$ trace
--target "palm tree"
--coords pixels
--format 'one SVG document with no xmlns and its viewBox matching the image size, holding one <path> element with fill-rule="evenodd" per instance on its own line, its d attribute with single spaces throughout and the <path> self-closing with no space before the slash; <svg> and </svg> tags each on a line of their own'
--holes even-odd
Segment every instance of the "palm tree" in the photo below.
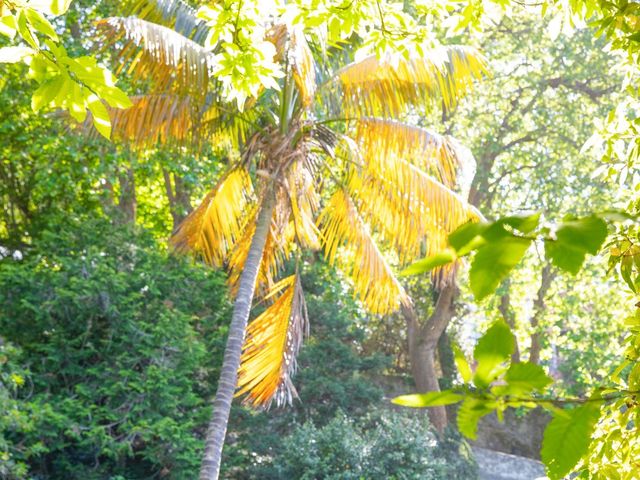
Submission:
<svg viewBox="0 0 640 480">
<path fill-rule="evenodd" d="M 302 251 L 323 248 L 327 259 L 345 272 L 364 307 L 374 314 L 385 315 L 412 302 L 393 272 L 392 265 L 402 265 L 444 248 L 448 233 L 464 222 L 476 220 L 480 215 L 455 192 L 457 173 L 464 158 L 455 140 L 401 121 L 441 103 L 449 108 L 485 70 L 483 59 L 474 49 L 460 46 L 435 48 L 416 58 L 370 56 L 331 72 L 329 62 L 318 65 L 304 32 L 273 23 L 268 35 L 285 72 L 278 89 L 264 89 L 240 111 L 222 99 L 221 87 L 212 74 L 213 53 L 202 46 L 207 27 L 179 0 L 135 0 L 132 17 L 101 20 L 104 42 L 113 48 L 121 66 L 143 82 L 144 93 L 133 97 L 133 108 L 111 111 L 114 137 L 142 147 L 168 143 L 199 148 L 207 144 L 226 145 L 233 161 L 201 203 L 181 224 L 171 239 L 178 251 L 193 253 L 209 265 L 227 269 L 235 303 L 200 474 L 201 479 L 217 479 L 233 395 L 244 395 L 244 402 L 257 407 L 288 403 L 297 395 L 291 379 L 296 367 L 296 354 L 309 327 L 300 277 Z M 246 327 L 256 295 L 267 307 Z M 286 265 L 294 273 L 279 279 Z"/>
</svg>

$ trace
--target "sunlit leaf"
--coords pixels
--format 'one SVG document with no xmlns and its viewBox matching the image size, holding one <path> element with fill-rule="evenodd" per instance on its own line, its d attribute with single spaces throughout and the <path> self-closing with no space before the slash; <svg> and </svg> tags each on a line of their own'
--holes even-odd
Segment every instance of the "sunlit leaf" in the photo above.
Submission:
<svg viewBox="0 0 640 480">
<path fill-rule="evenodd" d="M 544 433 L 541 454 L 542 460 L 546 467 L 547 473 L 551 480 L 560 480 L 570 473 L 580 459 L 587 451 L 595 425 L 600 416 L 600 402 L 593 401 L 569 410 L 565 410 L 560 414 L 555 414 L 553 419 L 547 426 Z"/>
<path fill-rule="evenodd" d="M 476 386 L 483 388 L 488 386 L 497 376 L 500 372 L 499 367 L 509 359 L 515 348 L 515 339 L 509 327 L 505 322 L 500 320 L 494 323 L 478 341 L 474 350 L 474 357 L 477 363 L 476 371 L 473 379 Z"/>
<path fill-rule="evenodd" d="M 463 395 L 447 390 L 448 391 L 436 392 L 430 392 L 419 394 L 414 394 L 398 396 L 392 400 L 392 403 L 403 406 L 417 408 L 439 406 L 454 404 L 459 402 L 464 398 Z"/>
</svg>

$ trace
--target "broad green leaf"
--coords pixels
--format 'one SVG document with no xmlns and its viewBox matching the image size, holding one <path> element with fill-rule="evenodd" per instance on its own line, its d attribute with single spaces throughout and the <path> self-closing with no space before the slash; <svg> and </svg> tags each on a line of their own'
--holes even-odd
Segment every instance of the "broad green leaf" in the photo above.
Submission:
<svg viewBox="0 0 640 480">
<path fill-rule="evenodd" d="M 570 220 L 563 223 L 558 229 L 556 233 L 556 240 L 549 240 L 545 242 L 545 248 L 546 256 L 558 267 L 573 274 L 577 274 L 583 263 L 587 253 L 593 254 L 597 254 L 607 235 L 607 227 L 605 222 L 600 218 L 596 216 L 585 217 L 585 218 Z"/>
<path fill-rule="evenodd" d="M 449 243 L 456 251 L 458 256 L 463 256 L 479 246 L 484 244 L 485 240 L 481 237 L 489 226 L 489 224 L 483 223 L 468 223 L 463 225 L 450 234 L 448 238 Z"/>
<path fill-rule="evenodd" d="M 39 12 L 31 8 L 25 9 L 25 14 L 29 22 L 34 29 L 44 35 L 50 38 L 55 41 L 58 41 L 58 36 L 50 22 Z"/>
<path fill-rule="evenodd" d="M 506 217 L 499 219 L 496 223 L 504 225 L 508 225 L 515 229 L 524 234 L 528 234 L 535 230 L 538 226 L 540 218 L 540 213 L 536 213 L 529 215 L 517 215 Z"/>
<path fill-rule="evenodd" d="M 78 122 L 81 123 L 86 119 L 87 112 L 86 109 L 85 98 L 82 91 L 82 87 L 78 84 L 74 82 L 73 89 L 73 94 L 71 98 L 71 101 L 68 107 L 70 115 Z"/>
<path fill-rule="evenodd" d="M 16 20 L 14 16 L 10 14 L 5 14 L 0 19 L 0 34 L 12 39 L 14 38 L 17 30 L 17 25 Z"/>
<path fill-rule="evenodd" d="M 553 381 L 545 372 L 543 368 L 536 364 L 528 362 L 513 363 L 506 372 L 505 379 L 511 391 L 523 394 L 535 390 L 541 391 Z"/>
<path fill-rule="evenodd" d="M 100 99 L 94 95 L 91 95 L 88 100 L 87 105 L 93 117 L 93 123 L 98 132 L 106 138 L 110 140 L 111 130 L 111 126 L 110 117 L 108 111 Z"/>
<path fill-rule="evenodd" d="M 495 408 L 495 403 L 486 401 L 472 397 L 466 397 L 458 410 L 457 417 L 457 423 L 460 433 L 471 439 L 476 439 L 479 420 L 484 416 L 491 413 Z"/>
<path fill-rule="evenodd" d="M 43 82 L 37 90 L 33 94 L 31 103 L 33 111 L 37 111 L 47 106 L 54 100 L 64 86 L 65 82 L 63 75 L 58 75 Z"/>
<path fill-rule="evenodd" d="M 56 15 L 61 15 L 65 13 L 68 9 L 70 5 L 72 0 L 30 0 L 29 5 L 34 8 L 41 12 L 48 14 Z"/>
<path fill-rule="evenodd" d="M 632 391 L 638 391 L 640 388 L 640 363 L 636 363 L 629 374 L 628 381 L 629 389 Z"/>
<path fill-rule="evenodd" d="M 392 400 L 392 403 L 408 407 L 418 408 L 448 405 L 457 403 L 465 397 L 461 395 L 448 390 L 440 392 L 430 392 L 419 394 L 402 395 L 397 397 Z"/>
<path fill-rule="evenodd" d="M 111 107 L 125 109 L 131 107 L 132 103 L 128 96 L 120 89 L 116 87 L 112 86 L 106 86 L 99 89 L 100 94 L 102 99 L 106 101 Z"/>
<path fill-rule="evenodd" d="M 411 276 L 429 272 L 435 268 L 448 264 L 455 261 L 457 257 L 453 250 L 450 249 L 417 261 L 405 269 L 399 274 L 402 276 Z"/>
<path fill-rule="evenodd" d="M 50 3 L 50 10 L 52 14 L 57 15 L 61 15 L 65 13 L 68 9 L 70 5 L 72 0 L 52 0 Z"/>
<path fill-rule="evenodd" d="M 552 420 L 545 429 L 541 453 L 542 460 L 546 467 L 548 475 L 551 480 L 560 480 L 570 473 L 582 456 L 587 452 L 595 425 L 600 415 L 600 402 L 589 402 L 571 410 L 566 410 L 561 414 L 555 414 Z"/>
<path fill-rule="evenodd" d="M 32 47 L 35 49 L 39 49 L 39 43 L 37 38 L 33 34 L 26 15 L 25 10 L 19 10 L 17 17 L 17 23 L 18 31 L 23 39 Z"/>
<path fill-rule="evenodd" d="M 499 284 L 520 261 L 531 244 L 531 240 L 509 236 L 502 239 L 486 244 L 480 248 L 473 259 L 470 271 L 470 280 L 471 288 L 477 300 L 480 300 L 493 293 Z"/>
<path fill-rule="evenodd" d="M 474 384 L 480 388 L 486 388 L 496 378 L 499 373 L 498 367 L 503 363 L 509 359 L 515 348 L 515 342 L 514 337 L 509 327 L 504 321 L 501 320 L 494 323 L 479 340 L 474 350 L 474 357 L 477 363 L 477 367 L 474 377 Z"/>
<path fill-rule="evenodd" d="M 0 63 L 14 63 L 21 62 L 25 58 L 30 56 L 34 53 L 33 49 L 27 47 L 11 46 L 9 47 L 4 47 L 0 48 Z"/>
<path fill-rule="evenodd" d="M 472 372 L 464 353 L 456 343 L 453 343 L 452 346 L 454 354 L 454 359 L 459 372 L 464 382 L 467 383 L 471 382 L 472 376 Z"/>
</svg>

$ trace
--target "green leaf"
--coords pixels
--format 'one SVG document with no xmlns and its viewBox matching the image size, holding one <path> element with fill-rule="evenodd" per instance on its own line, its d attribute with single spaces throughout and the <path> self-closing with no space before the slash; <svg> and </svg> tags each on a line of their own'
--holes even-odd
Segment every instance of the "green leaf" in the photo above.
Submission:
<svg viewBox="0 0 640 480">
<path fill-rule="evenodd" d="M 588 449 L 595 425 L 600 416 L 600 402 L 589 402 L 571 410 L 565 410 L 560 414 L 556 414 L 545 430 L 541 453 L 542 460 L 546 467 L 548 475 L 551 480 L 561 479 L 569 474 Z"/>
<path fill-rule="evenodd" d="M 430 392 L 419 394 L 414 394 L 398 396 L 392 400 L 392 403 L 408 407 L 417 408 L 439 406 L 454 404 L 460 402 L 464 397 L 461 395 L 448 390 L 440 392 Z"/>
<path fill-rule="evenodd" d="M 456 251 L 458 256 L 463 256 L 487 242 L 482 237 L 482 235 L 490 225 L 486 223 L 468 223 L 463 225 L 450 234 L 448 238 L 449 243 Z"/>
<path fill-rule="evenodd" d="M 504 225 L 508 225 L 515 229 L 524 234 L 528 234 L 535 230 L 539 223 L 540 217 L 540 213 L 537 213 L 529 215 L 517 215 L 506 217 L 499 219 L 496 223 Z"/>
<path fill-rule="evenodd" d="M 477 300 L 480 300 L 486 297 L 494 291 L 500 283 L 520 261 L 531 244 L 531 240 L 510 236 L 485 245 L 480 248 L 473 259 L 470 271 L 470 280 L 471 288 Z"/>
<path fill-rule="evenodd" d="M 56 97 L 65 83 L 65 79 L 62 75 L 58 75 L 43 82 L 40 86 L 34 93 L 32 96 L 32 109 L 37 112 L 42 108 L 48 106 Z"/>
<path fill-rule="evenodd" d="M 23 39 L 32 47 L 35 49 L 39 49 L 39 44 L 38 39 L 34 36 L 32 32 L 26 15 L 25 10 L 19 10 L 17 17 L 17 23 L 18 31 Z"/>
<path fill-rule="evenodd" d="M 471 439 L 476 439 L 477 435 L 477 429 L 479 420 L 484 416 L 492 412 L 495 408 L 495 403 L 486 401 L 472 397 L 466 397 L 460 407 L 457 414 L 457 423 L 460 433 Z"/>
<path fill-rule="evenodd" d="M 55 41 L 58 41 L 58 36 L 50 22 L 39 12 L 31 8 L 27 8 L 25 11 L 26 16 L 29 22 L 34 29 L 44 35 L 45 35 Z"/>
<path fill-rule="evenodd" d="M 4 35 L 10 39 L 14 39 L 17 29 L 17 25 L 16 20 L 14 16 L 10 14 L 6 14 L 0 18 L 0 34 Z"/>
<path fill-rule="evenodd" d="M 543 368 L 536 364 L 528 362 L 513 363 L 506 373 L 505 380 L 512 392 L 521 394 L 528 393 L 534 390 L 542 390 L 553 381 L 545 372 Z"/>
<path fill-rule="evenodd" d="M 41 12 L 48 14 L 56 15 L 61 15 L 65 13 L 68 9 L 70 5 L 72 0 L 30 0 L 29 5 L 34 8 Z"/>
<path fill-rule="evenodd" d="M 472 378 L 472 372 L 468 362 L 465 357 L 464 353 L 456 343 L 452 343 L 452 347 L 454 354 L 454 359 L 459 372 L 462 378 L 465 383 L 469 383 Z"/>
<path fill-rule="evenodd" d="M 480 388 L 486 388 L 499 374 L 498 367 L 504 362 L 508 360 L 513 352 L 515 347 L 515 339 L 508 325 L 504 321 L 500 320 L 493 324 L 479 340 L 474 350 L 474 357 L 477 363 L 477 367 L 474 377 L 474 384 Z"/>
<path fill-rule="evenodd" d="M 596 216 L 591 216 L 583 218 L 565 221 L 558 229 L 556 233 L 556 240 L 549 240 L 545 242 L 545 248 L 546 256 L 558 267 L 573 274 L 577 274 L 583 263 L 587 253 L 593 254 L 597 254 L 607 235 L 607 227 L 605 221 Z"/>
<path fill-rule="evenodd" d="M 70 5 L 72 0 L 52 0 L 50 4 L 50 10 L 52 14 L 57 15 L 61 15 L 65 13 L 68 9 Z"/>
<path fill-rule="evenodd" d="M 450 249 L 422 259 L 412 264 L 401 272 L 399 276 L 409 276 L 416 275 L 428 272 L 438 267 L 454 262 L 458 258 L 453 250 Z"/>
<path fill-rule="evenodd" d="M 0 63 L 15 63 L 20 62 L 24 59 L 34 54 L 34 50 L 28 47 L 10 46 L 12 47 L 6 47 L 0 48 Z"/>
<path fill-rule="evenodd" d="M 87 105 L 93 117 L 93 123 L 98 132 L 106 138 L 110 140 L 111 130 L 111 126 L 110 117 L 108 111 L 100 99 L 94 95 L 91 95 L 88 100 Z"/>
<path fill-rule="evenodd" d="M 128 96 L 120 89 L 116 87 L 111 86 L 100 87 L 99 91 L 101 98 L 107 102 L 111 107 L 116 108 L 120 108 L 125 109 L 131 107 L 132 103 Z"/>
</svg>

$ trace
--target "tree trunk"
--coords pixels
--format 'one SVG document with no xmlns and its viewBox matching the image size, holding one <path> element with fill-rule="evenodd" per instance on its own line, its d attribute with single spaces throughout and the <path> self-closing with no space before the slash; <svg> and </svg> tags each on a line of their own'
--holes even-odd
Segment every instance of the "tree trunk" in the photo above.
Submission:
<svg viewBox="0 0 640 480">
<path fill-rule="evenodd" d="M 508 277 L 503 284 L 506 288 L 506 292 L 500 296 L 500 304 L 498 305 L 498 309 L 506 323 L 508 324 L 514 334 L 514 340 L 515 346 L 514 351 L 511 357 L 511 363 L 519 363 L 521 357 L 517 338 L 515 334 L 516 326 L 516 317 L 515 313 L 511 307 L 510 300 L 510 278 Z"/>
<path fill-rule="evenodd" d="M 457 368 L 455 362 L 455 357 L 450 336 L 445 330 L 440 337 L 437 348 L 439 365 L 442 373 L 442 378 L 439 383 L 440 387 L 445 389 L 449 389 L 453 387 L 456 381 L 457 375 Z M 445 406 L 445 410 L 447 415 L 447 423 L 455 423 L 456 419 L 458 405 L 455 404 Z"/>
<path fill-rule="evenodd" d="M 199 476 L 200 480 L 217 480 L 219 475 L 222 452 L 231 406 L 237 383 L 238 371 L 245 334 L 260 266 L 267 237 L 269 232 L 274 205 L 274 197 L 273 193 L 269 187 L 257 219 L 256 228 L 240 280 L 224 355 L 223 363 L 217 390 L 213 403 L 213 410 L 206 437 L 205 450 Z"/>
<path fill-rule="evenodd" d="M 180 176 L 173 173 L 173 182 L 171 173 L 168 170 L 164 169 L 162 170 L 164 179 L 166 195 L 169 203 L 169 207 L 173 222 L 173 230 L 174 232 L 185 217 L 191 212 L 192 208 L 190 201 L 190 195 L 184 181 Z"/>
<path fill-rule="evenodd" d="M 539 324 L 546 308 L 545 297 L 557 273 L 552 270 L 551 264 L 546 264 L 542 271 L 541 283 L 533 304 L 533 314 L 530 320 L 530 324 L 532 329 L 530 350 L 529 357 L 529 362 L 538 364 L 540 360 L 541 344 L 541 333 L 539 330 Z"/>
<path fill-rule="evenodd" d="M 440 391 L 435 355 L 437 348 L 438 341 L 453 316 L 454 311 L 453 304 L 456 293 L 456 287 L 454 283 L 443 288 L 439 293 L 434 312 L 427 321 L 421 324 L 417 314 L 412 307 L 403 307 L 402 312 L 408 327 L 408 339 L 409 357 L 412 375 L 418 392 L 420 393 Z M 428 408 L 429 418 L 433 426 L 442 434 L 448 422 L 445 407 L 439 406 Z"/>
<path fill-rule="evenodd" d="M 131 166 L 127 166 L 124 172 L 119 173 L 118 176 L 120 187 L 120 192 L 118 204 L 118 209 L 123 223 L 134 223 L 136 219 L 137 201 L 135 186 L 135 178 L 133 170 Z"/>
</svg>

